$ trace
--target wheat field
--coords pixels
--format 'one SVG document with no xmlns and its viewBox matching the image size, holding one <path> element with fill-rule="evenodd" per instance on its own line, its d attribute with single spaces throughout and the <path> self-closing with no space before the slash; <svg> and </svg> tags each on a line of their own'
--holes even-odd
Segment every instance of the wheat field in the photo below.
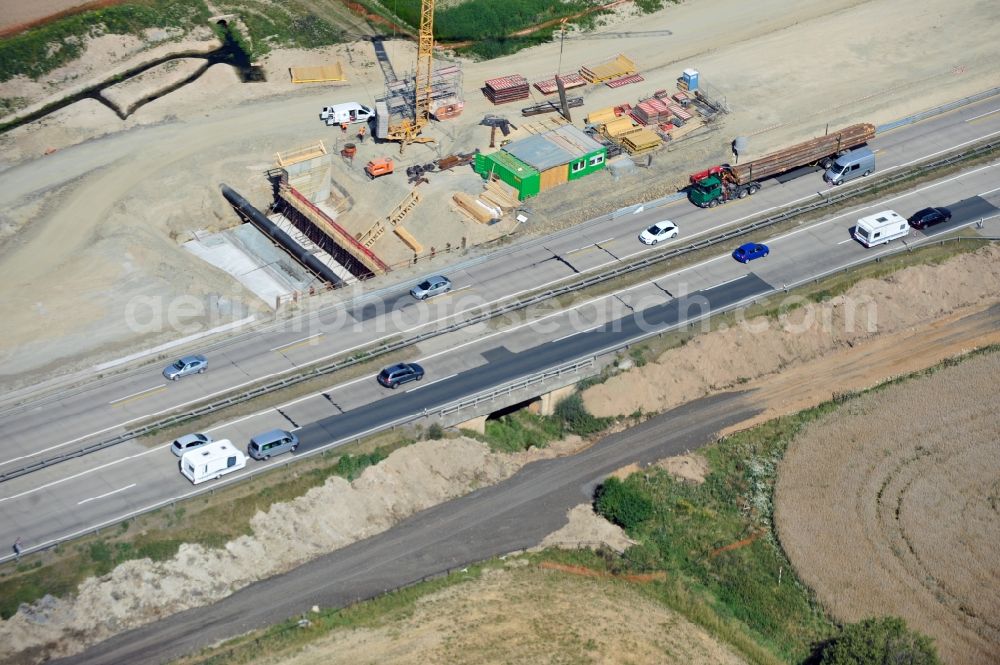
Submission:
<svg viewBox="0 0 1000 665">
<path fill-rule="evenodd" d="M 804 582 L 814 590 L 822 604 L 840 621 L 857 621 L 866 616 L 901 615 L 912 627 L 932 636 L 945 663 L 977 664 L 1000 663 L 1000 390 L 1000 353 L 994 352 L 951 364 L 925 376 L 895 384 L 853 400 L 807 427 L 789 447 L 780 469 L 775 494 L 775 519 L 780 541 Z"/>
</svg>

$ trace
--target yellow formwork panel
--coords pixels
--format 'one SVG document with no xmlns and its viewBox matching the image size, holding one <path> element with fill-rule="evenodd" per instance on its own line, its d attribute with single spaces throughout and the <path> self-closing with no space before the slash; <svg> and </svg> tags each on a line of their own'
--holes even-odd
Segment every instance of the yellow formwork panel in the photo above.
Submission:
<svg viewBox="0 0 1000 665">
<path fill-rule="evenodd" d="M 292 83 L 342 82 L 347 80 L 341 63 L 338 61 L 331 65 L 300 67 L 293 67 L 289 69 Z"/>
</svg>

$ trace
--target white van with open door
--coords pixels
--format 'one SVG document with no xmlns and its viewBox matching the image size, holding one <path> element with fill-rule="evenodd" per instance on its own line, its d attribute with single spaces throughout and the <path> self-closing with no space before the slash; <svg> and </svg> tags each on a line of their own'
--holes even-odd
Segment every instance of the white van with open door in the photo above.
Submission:
<svg viewBox="0 0 1000 665">
<path fill-rule="evenodd" d="M 375 116 L 375 111 L 370 108 L 355 102 L 350 102 L 323 107 L 319 117 L 325 121 L 328 126 L 338 125 L 342 123 L 350 124 L 357 123 L 365 123 Z"/>
<path fill-rule="evenodd" d="M 181 473 L 194 484 L 198 484 L 207 480 L 216 479 L 226 474 L 245 468 L 247 459 L 245 454 L 233 446 L 229 440 L 218 440 L 184 453 L 179 463 Z"/>
<path fill-rule="evenodd" d="M 889 241 L 906 236 L 910 228 L 907 220 L 891 209 L 858 219 L 853 233 L 853 237 L 867 247 L 888 243 Z"/>
</svg>

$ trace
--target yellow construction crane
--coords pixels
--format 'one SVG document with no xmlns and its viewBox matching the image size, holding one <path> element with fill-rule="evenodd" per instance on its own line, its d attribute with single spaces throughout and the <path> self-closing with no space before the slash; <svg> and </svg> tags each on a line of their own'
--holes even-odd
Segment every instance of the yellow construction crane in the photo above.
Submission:
<svg viewBox="0 0 1000 665">
<path fill-rule="evenodd" d="M 434 46 L 433 29 L 433 21 L 435 0 L 422 0 L 418 40 L 417 63 L 414 84 L 414 116 L 412 120 L 408 118 L 388 128 L 386 140 L 401 141 L 400 154 L 408 144 L 433 142 L 434 139 L 420 136 L 423 129 L 429 122 L 432 91 L 433 50 Z"/>
</svg>

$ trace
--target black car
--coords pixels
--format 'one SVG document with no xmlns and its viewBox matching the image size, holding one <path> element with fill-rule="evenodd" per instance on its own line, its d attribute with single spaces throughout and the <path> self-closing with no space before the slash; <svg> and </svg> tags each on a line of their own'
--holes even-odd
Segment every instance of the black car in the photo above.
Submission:
<svg viewBox="0 0 1000 665">
<path fill-rule="evenodd" d="M 931 226 L 948 221 L 952 218 L 952 213 L 947 208 L 939 207 L 928 207 L 917 212 L 908 218 L 909 224 L 916 229 L 924 229 Z"/>
<path fill-rule="evenodd" d="M 424 375 L 424 370 L 420 365 L 413 363 L 401 363 L 386 368 L 381 371 L 377 378 L 378 382 L 383 386 L 395 389 L 401 384 L 413 381 L 420 381 Z"/>
</svg>

